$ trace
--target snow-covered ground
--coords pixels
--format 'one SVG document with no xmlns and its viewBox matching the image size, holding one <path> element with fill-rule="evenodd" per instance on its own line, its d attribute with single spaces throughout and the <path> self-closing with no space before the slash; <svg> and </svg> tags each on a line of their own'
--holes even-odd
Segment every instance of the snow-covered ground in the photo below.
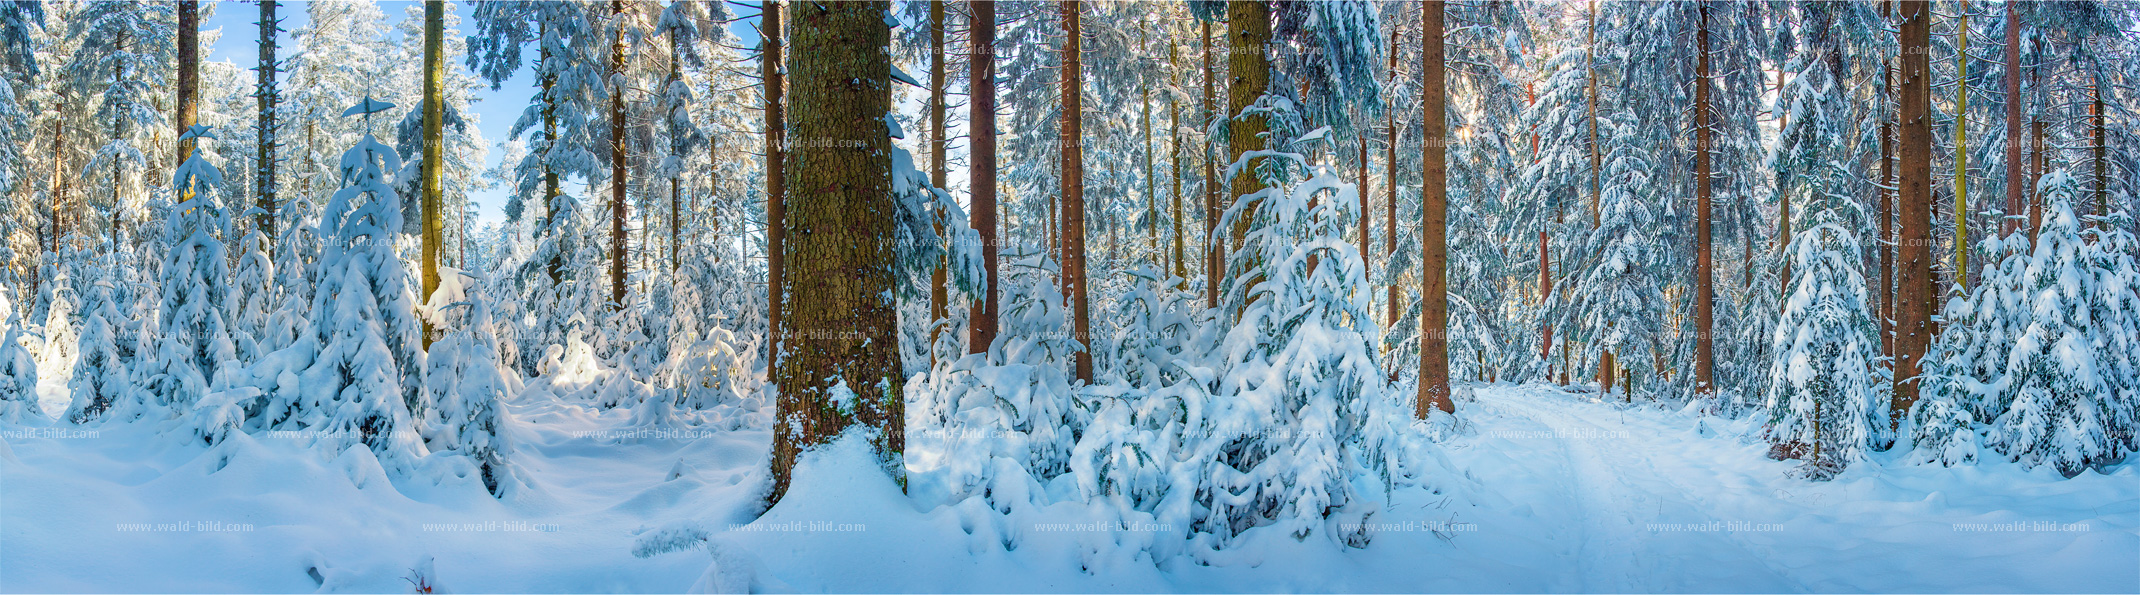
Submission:
<svg viewBox="0 0 2140 595">
<path fill-rule="evenodd" d="M 519 464 L 536 487 L 504 501 L 492 499 L 476 479 L 433 485 L 392 484 L 363 450 L 325 462 L 290 438 L 244 434 L 207 450 L 136 425 L 7 427 L 0 455 L 0 592 L 353 592 L 407 591 L 418 574 L 449 592 L 890 591 L 1155 591 L 1772 592 L 1835 591 L 2140 592 L 2140 479 L 2131 463 L 2069 479 L 2004 463 L 1948 468 L 1911 466 L 1884 458 L 1821 484 L 1787 478 L 1789 464 L 1767 460 L 1750 424 L 1612 403 L 1548 387 L 1482 386 L 1459 413 L 1469 426 L 1443 447 L 1447 477 L 1394 493 L 1365 550 L 1255 530 L 1217 566 L 1143 557 L 1135 527 L 1094 530 L 1098 509 L 1069 501 L 1009 516 L 978 508 L 978 500 L 921 511 L 850 441 L 806 457 L 787 499 L 760 517 L 752 501 L 766 484 L 767 431 L 649 433 L 630 429 L 630 413 L 536 397 L 511 404 Z M 634 556 L 645 535 L 662 532 L 709 533 L 705 546 L 689 552 Z"/>
</svg>

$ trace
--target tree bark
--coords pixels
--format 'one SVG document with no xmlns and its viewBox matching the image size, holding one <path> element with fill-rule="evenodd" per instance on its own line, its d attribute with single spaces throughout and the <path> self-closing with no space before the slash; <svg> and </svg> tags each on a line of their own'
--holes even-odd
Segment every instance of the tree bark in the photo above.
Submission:
<svg viewBox="0 0 2140 595">
<path fill-rule="evenodd" d="M 176 49 L 177 63 L 177 90 L 175 118 L 176 138 L 182 138 L 188 129 L 197 123 L 197 114 L 199 98 L 199 0 L 178 0 L 176 9 L 177 33 Z M 177 152 L 174 156 L 174 169 L 189 157 L 198 141 L 189 139 L 178 140 Z M 180 203 L 191 199 L 190 195 L 180 195 Z"/>
<path fill-rule="evenodd" d="M 1954 208 L 1955 225 L 1953 242 L 1954 274 L 1954 285 L 1966 293 L 1968 286 L 1968 188 L 1967 179 L 1968 156 L 1967 152 L 1968 92 L 1967 84 L 1968 16 L 1965 5 L 1958 24 L 1958 47 L 1956 60 L 1958 71 L 1956 90 L 1956 116 L 1954 130 L 1954 195 L 1955 199 Z"/>
<path fill-rule="evenodd" d="M 278 126 L 276 110 L 280 98 L 277 83 L 279 64 L 277 59 L 279 22 L 275 12 L 281 2 L 274 0 L 259 0 L 258 62 L 255 98 L 257 107 L 256 128 L 255 206 L 261 211 L 255 216 L 255 228 L 270 240 L 268 246 L 272 249 L 276 235 L 278 193 L 276 155 Z"/>
<path fill-rule="evenodd" d="M 2106 156 L 2106 104 L 2101 92 L 2102 80 L 2100 74 L 2096 74 L 2090 89 L 2092 97 L 2091 112 L 2093 138 L 2092 157 L 2095 185 L 2095 214 L 2100 217 L 2108 217 L 2110 204 L 2108 191 L 2109 181 Z"/>
<path fill-rule="evenodd" d="M 1243 115 L 1243 111 L 1267 92 L 1270 84 L 1270 64 L 1267 53 L 1272 34 L 1269 4 L 1261 1 L 1228 2 L 1229 73 L 1228 118 L 1232 119 L 1228 127 L 1229 167 L 1249 151 L 1263 149 L 1264 141 L 1259 137 L 1269 131 L 1267 117 Z M 1254 172 L 1262 160 L 1250 160 L 1230 180 L 1228 201 L 1235 203 L 1231 208 L 1237 210 L 1229 238 L 1230 249 L 1239 250 L 1245 241 L 1258 205 L 1239 205 L 1244 196 L 1256 192 L 1261 185 Z M 1252 278 L 1246 281 L 1251 286 L 1260 279 Z M 1232 313 L 1236 319 L 1242 314 L 1238 309 Z"/>
<path fill-rule="evenodd" d="M 1171 256 L 1173 276 L 1186 282 L 1188 275 L 1186 268 L 1182 195 L 1182 178 L 1184 173 L 1181 141 L 1180 102 L 1178 93 L 1169 95 L 1169 101 L 1171 178 L 1172 184 L 1171 209 L 1169 221 L 1172 234 L 1172 252 Z M 1178 45 L 1170 41 L 1169 46 L 1170 86 L 1178 91 L 1180 83 L 1179 52 Z"/>
<path fill-rule="evenodd" d="M 2001 235 L 2011 235 L 2018 227 L 2024 211 L 2024 141 L 2022 104 L 2024 100 L 2021 91 L 2020 30 L 2017 4 L 2008 3 L 2006 9 L 2005 69 L 2006 89 L 2005 110 L 2007 145 L 2006 166 L 2006 205 L 2001 227 Z"/>
<path fill-rule="evenodd" d="M 1448 137 L 1445 103 L 1446 99 L 1444 36 L 1445 6 L 1438 0 L 1423 0 L 1422 7 L 1421 65 L 1422 129 L 1422 304 L 1420 370 L 1415 414 L 1422 420 L 1430 416 L 1430 409 L 1453 414 L 1447 352 L 1446 219 L 1447 181 L 1446 149 Z"/>
<path fill-rule="evenodd" d="M 1089 309 L 1086 273 L 1086 229 L 1083 187 L 1082 116 L 1081 3 L 1077 0 L 1065 0 L 1059 4 L 1065 30 L 1061 74 L 1062 209 L 1063 227 L 1061 234 L 1064 258 L 1062 271 L 1075 339 L 1080 347 L 1075 359 L 1074 375 L 1077 380 L 1088 383 L 1092 381 L 1092 369 Z"/>
<path fill-rule="evenodd" d="M 1891 407 L 1891 425 L 1896 428 L 1919 396 L 1916 378 L 1930 338 L 1930 317 L 1936 296 L 1931 261 L 1931 187 L 1932 133 L 1929 118 L 1930 76 L 1928 55 L 1930 8 L 1926 0 L 1902 0 L 1900 38 L 1902 83 L 1898 99 L 1900 183 L 1898 195 L 1900 224 L 1897 267 L 1898 287 L 1894 303 L 1896 318 L 1894 358 L 1894 379 Z"/>
<path fill-rule="evenodd" d="M 970 310 L 968 353 L 985 353 L 997 335 L 999 310 L 998 229 L 996 174 L 996 94 L 994 54 L 995 30 L 995 0 L 969 0 L 970 17 L 969 34 L 972 54 L 969 61 L 969 119 L 970 133 L 969 182 L 971 197 L 972 225 L 979 233 L 987 283 L 986 289 Z"/>
<path fill-rule="evenodd" d="M 1602 161 L 1598 120 L 1599 99 L 1598 80 L 1594 51 L 1596 44 L 1597 20 L 1597 0 L 1590 0 L 1588 4 L 1589 14 L 1588 40 L 1586 44 L 1586 63 L 1589 139 L 1591 174 L 1590 212 L 1592 231 L 1601 227 L 1601 206 L 1600 202 Z"/>
<path fill-rule="evenodd" d="M 540 79 L 541 94 L 543 98 L 542 119 L 546 155 L 540 161 L 543 178 L 545 215 L 542 226 L 546 229 L 554 229 L 559 223 L 559 204 L 562 193 L 560 175 L 549 161 L 547 152 L 555 147 L 557 139 L 556 99 L 554 93 L 556 74 L 546 72 Z M 563 243 L 558 242 L 559 249 L 552 252 L 546 267 L 552 287 L 558 286 L 562 281 L 564 265 Z M 551 60 L 550 50 L 547 44 L 541 44 L 539 61 L 546 64 Z M 545 23 L 539 29 L 542 35 L 546 36 L 548 27 Z"/>
<path fill-rule="evenodd" d="M 784 69 L 785 63 L 782 56 L 782 4 L 777 0 L 765 0 L 761 5 L 761 76 L 765 104 L 763 109 L 765 142 L 765 192 L 767 204 L 765 240 L 768 276 L 768 310 L 769 336 L 772 342 L 768 357 L 775 360 L 785 335 L 783 311 L 787 296 L 784 273 L 786 216 L 785 201 L 785 162 Z"/>
<path fill-rule="evenodd" d="M 672 275 L 679 269 L 682 258 L 681 252 L 683 173 L 680 169 L 670 175 L 668 231 L 669 235 L 669 270 Z M 683 84 L 681 47 L 677 29 L 672 28 L 667 32 L 670 49 L 670 70 L 667 85 L 674 86 Z M 673 127 L 670 134 L 671 154 L 681 161 L 686 151 L 685 136 L 680 127 Z M 707 174 L 712 175 L 716 170 L 710 166 Z M 709 155 L 713 152 L 709 145 Z"/>
<path fill-rule="evenodd" d="M 444 0 L 427 0 L 424 4 L 424 103 L 422 107 L 422 131 L 421 200 L 422 298 L 427 303 L 440 284 L 439 262 L 442 239 L 443 124 L 444 110 L 442 89 L 444 68 L 443 43 Z M 423 347 L 428 351 L 436 332 L 428 317 L 423 317 Z"/>
<path fill-rule="evenodd" d="M 612 310 L 622 309 L 626 294 L 626 267 L 628 237 L 626 233 L 628 173 L 625 126 L 624 95 L 627 89 L 616 82 L 624 76 L 627 49 L 622 21 L 625 8 L 623 0 L 611 0 L 612 17 L 618 21 L 612 47 L 609 73 L 610 161 L 610 242 L 609 251 L 611 288 L 609 305 Z"/>
<path fill-rule="evenodd" d="M 945 0 L 931 0 L 929 9 L 931 54 L 929 102 L 930 177 L 932 187 L 943 188 L 947 186 L 945 104 L 946 63 L 945 58 Z M 932 367 L 936 362 L 935 344 L 940 332 L 938 324 L 948 316 L 947 258 L 941 258 L 931 274 L 929 334 L 928 351 Z M 945 231 L 941 218 L 943 214 L 938 208 L 935 230 L 939 237 L 943 237 Z"/>
<path fill-rule="evenodd" d="M 1398 236 L 1397 221 L 1397 206 L 1399 199 L 1397 180 L 1400 133 L 1395 121 L 1397 110 L 1394 105 L 1385 111 L 1385 133 L 1386 137 L 1385 156 L 1385 184 L 1387 195 L 1385 210 L 1385 253 L 1393 260 L 1397 249 Z M 1401 317 L 1401 299 L 1400 282 L 1396 275 L 1385 273 L 1387 322 L 1387 328 L 1395 329 Z M 1397 54 L 1400 41 L 1394 25 L 1390 34 L 1387 71 L 1389 78 L 1389 88 L 1395 88 L 1398 73 Z M 1389 373 L 1392 382 L 1397 379 L 1397 367 L 1391 366 Z M 1401 13 L 1402 5 L 1398 5 L 1396 10 Z"/>
<path fill-rule="evenodd" d="M 1220 217 L 1218 181 L 1215 162 L 1216 152 L 1213 138 L 1208 133 L 1216 117 L 1215 54 L 1210 21 L 1200 20 L 1203 54 L 1203 85 L 1202 124 L 1206 134 L 1203 156 L 1204 208 L 1205 267 L 1206 283 L 1205 291 L 1207 307 L 1215 309 L 1218 305 L 1225 250 L 1223 242 L 1218 238 L 1216 226 Z"/>
<path fill-rule="evenodd" d="M 772 468 L 774 481 L 771 501 L 778 502 L 787 490 L 798 454 L 809 446 L 827 443 L 852 425 L 875 429 L 874 445 L 888 472 L 903 485 L 903 408 L 900 355 L 896 348 L 898 333 L 893 291 L 894 246 L 874 239 L 893 237 L 897 206 L 889 188 L 892 143 L 881 119 L 891 110 L 887 4 L 867 1 L 818 0 L 795 11 L 794 130 L 801 142 L 790 165 L 798 189 L 785 224 L 796 235 L 784 246 L 796 283 L 790 297 L 789 327 L 772 376 L 778 388 Z"/>
<path fill-rule="evenodd" d="M 1878 323 L 1884 356 L 1893 357 L 1894 301 L 1897 286 L 1894 265 L 1896 238 L 1894 224 L 1896 176 L 1895 165 L 1895 121 L 1888 109 L 1889 102 L 1895 95 L 1898 71 L 1892 61 L 1883 60 L 1882 71 L 1883 76 L 1880 133 L 1880 184 L 1877 201 L 1879 268 Z M 1891 18 L 1892 3 L 1881 2 L 1881 14 L 1883 24 Z"/>
<path fill-rule="evenodd" d="M 1695 326 L 1697 334 L 1695 360 L 1695 389 L 1697 394 L 1706 396 L 1714 394 L 1713 377 L 1714 339 L 1713 335 L 1714 277 L 1711 212 L 1713 196 L 1711 163 L 1712 131 L 1710 96 L 1711 62 L 1709 52 L 1709 7 L 1704 1 L 1698 6 L 1700 25 L 1697 31 L 1697 67 L 1694 98 L 1695 135 L 1696 215 Z"/>
</svg>

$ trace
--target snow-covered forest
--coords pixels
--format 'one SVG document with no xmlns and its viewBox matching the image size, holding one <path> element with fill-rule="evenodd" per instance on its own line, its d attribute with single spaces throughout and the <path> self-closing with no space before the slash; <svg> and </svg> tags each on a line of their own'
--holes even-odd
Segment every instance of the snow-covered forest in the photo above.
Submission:
<svg viewBox="0 0 2140 595">
<path fill-rule="evenodd" d="M 8 0 L 0 11 L 0 592 L 27 592 L 2004 591 L 2140 592 L 2140 76 L 2140 3 L 2129 0 L 950 1 L 510 0 Z"/>
</svg>

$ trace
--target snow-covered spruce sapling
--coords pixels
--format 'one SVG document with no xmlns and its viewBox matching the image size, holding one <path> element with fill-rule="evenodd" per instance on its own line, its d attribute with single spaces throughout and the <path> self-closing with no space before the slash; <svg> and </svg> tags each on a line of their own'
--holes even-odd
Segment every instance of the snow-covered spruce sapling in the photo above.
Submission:
<svg viewBox="0 0 2140 595">
<path fill-rule="evenodd" d="M 1771 367 L 1765 408 L 1771 413 L 1766 433 L 1769 440 L 1803 463 L 1797 472 L 1811 479 L 1826 480 L 1869 453 L 1877 425 L 1885 424 L 1887 400 L 1873 368 L 1880 359 L 1880 343 L 1870 313 L 1860 264 L 1862 249 L 1855 235 L 1837 218 L 1826 218 L 1797 236 L 1791 245 L 1794 279 L 1773 339 L 1776 358 Z"/>
</svg>

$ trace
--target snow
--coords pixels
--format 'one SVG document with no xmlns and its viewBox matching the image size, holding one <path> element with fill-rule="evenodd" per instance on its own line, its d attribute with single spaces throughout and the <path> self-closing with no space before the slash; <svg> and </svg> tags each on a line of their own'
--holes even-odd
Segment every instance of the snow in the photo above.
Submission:
<svg viewBox="0 0 2140 595">
<path fill-rule="evenodd" d="M 2003 591 L 2140 591 L 2140 480 L 2129 462 L 2063 480 L 2055 471 L 1994 460 L 1951 468 L 1908 464 L 1904 452 L 1873 453 L 1826 483 L 1792 479 L 1791 463 L 1767 460 L 1756 422 L 1608 402 L 1550 386 L 1475 385 L 1475 400 L 1459 402 L 1461 425 L 1425 466 L 1433 488 L 1400 487 L 1389 494 L 1368 547 L 1355 549 L 1262 528 L 1248 530 L 1215 565 L 1142 557 L 1150 527 L 1126 526 L 1105 507 L 1054 489 L 1001 511 L 974 497 L 938 505 L 901 494 L 858 434 L 803 455 L 786 498 L 759 516 L 771 435 L 765 429 L 705 430 L 690 413 L 664 432 L 634 426 L 631 410 L 560 398 L 533 388 L 507 402 L 515 464 L 529 487 L 496 500 L 474 476 L 393 480 L 362 445 L 328 454 L 291 435 L 240 432 L 211 447 L 164 440 L 153 423 L 114 423 L 85 428 L 44 419 L 0 427 L 0 557 L 7 569 L 0 591 L 408 591 L 412 578 L 462 592 L 904 591 Z M 57 378 L 44 382 L 48 412 L 64 394 Z"/>
</svg>

